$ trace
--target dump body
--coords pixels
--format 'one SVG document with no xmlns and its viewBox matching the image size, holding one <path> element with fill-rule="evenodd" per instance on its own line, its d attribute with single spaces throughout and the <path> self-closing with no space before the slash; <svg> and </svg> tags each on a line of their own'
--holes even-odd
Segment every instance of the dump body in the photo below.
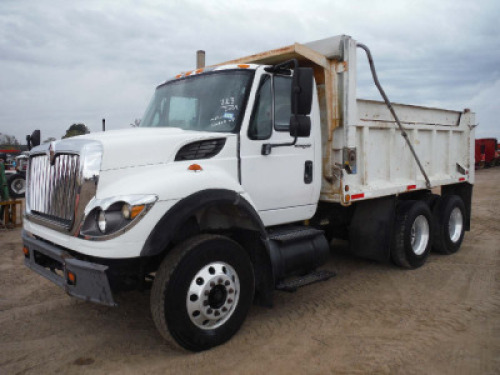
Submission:
<svg viewBox="0 0 500 375">
<path fill-rule="evenodd" d="M 338 36 L 302 45 L 296 44 L 223 63 L 245 63 L 274 64 L 294 58 L 298 60 L 301 66 L 313 67 L 317 86 L 321 118 L 323 165 L 323 177 L 320 200 L 347 205 L 354 201 L 403 193 L 410 190 L 427 189 L 426 182 L 395 121 L 384 102 L 359 99 L 356 95 L 356 41 L 348 36 Z M 468 110 L 455 111 L 394 103 L 394 108 L 433 187 L 463 182 L 474 183 L 474 133 L 475 121 L 474 114 Z"/>
<path fill-rule="evenodd" d="M 329 166 L 335 171 L 332 183 L 326 181 L 323 185 L 322 199 L 340 199 L 342 203 L 347 203 L 347 194 L 351 194 L 351 200 L 370 198 L 401 193 L 411 190 L 426 188 L 425 181 L 400 131 L 385 104 L 381 102 L 361 100 L 357 100 L 358 123 L 349 125 L 354 131 L 354 142 L 356 165 L 351 167 L 354 173 L 340 172 L 338 166 L 346 163 L 344 135 L 346 129 L 340 128 L 334 133 L 333 140 L 324 146 L 331 148 L 332 156 Z M 475 116 L 469 112 L 452 111 L 406 105 L 394 104 L 393 106 L 404 127 L 429 178 L 432 187 L 457 183 L 463 181 L 474 182 L 474 155 L 472 154 L 474 137 L 471 133 Z M 340 198 L 334 195 L 341 189 Z M 347 149 L 350 150 L 352 146 L 348 144 Z M 345 186 L 349 186 L 348 193 Z"/>
</svg>

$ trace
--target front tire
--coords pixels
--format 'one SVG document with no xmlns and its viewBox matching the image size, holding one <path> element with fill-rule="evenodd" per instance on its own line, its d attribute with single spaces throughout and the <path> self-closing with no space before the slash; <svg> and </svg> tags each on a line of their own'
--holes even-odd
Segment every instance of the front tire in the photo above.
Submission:
<svg viewBox="0 0 500 375">
<path fill-rule="evenodd" d="M 424 264 L 430 252 L 431 246 L 431 228 L 432 218 L 430 210 L 427 204 L 422 201 L 402 201 L 397 209 L 394 232 L 393 243 L 391 251 L 391 257 L 394 263 L 401 267 L 411 269 L 418 268 Z"/>
<path fill-rule="evenodd" d="M 157 271 L 151 294 L 151 309 L 154 322 L 162 336 L 168 341 L 173 342 L 188 350 L 195 351 L 206 350 L 226 342 L 239 330 L 252 304 L 254 292 L 254 276 L 252 264 L 249 256 L 239 244 L 224 236 L 202 234 L 187 240 L 176 247 L 164 260 Z"/>
</svg>

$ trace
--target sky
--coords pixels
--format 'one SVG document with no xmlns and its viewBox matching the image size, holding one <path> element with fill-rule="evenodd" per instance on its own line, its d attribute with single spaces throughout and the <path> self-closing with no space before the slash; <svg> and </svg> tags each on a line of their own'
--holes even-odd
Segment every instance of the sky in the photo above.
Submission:
<svg viewBox="0 0 500 375">
<path fill-rule="evenodd" d="M 43 141 L 49 137 L 61 138 L 72 123 L 84 123 L 94 132 L 101 131 L 101 118 L 106 118 L 106 129 L 128 128 L 134 120 L 141 117 L 157 85 L 179 73 L 194 68 L 196 50 L 204 49 L 208 65 L 299 42 L 304 43 L 346 33 L 371 48 L 380 81 L 392 102 L 461 110 L 469 108 L 476 113 L 476 137 L 500 137 L 500 0 L 410 0 L 388 1 L 365 0 L 253 1 L 169 0 L 116 1 L 0 0 L 0 133 L 13 135 L 24 144 L 26 135 L 37 129 L 41 129 Z M 372 82 L 364 56 L 358 55 L 358 97 L 381 100 Z"/>
</svg>

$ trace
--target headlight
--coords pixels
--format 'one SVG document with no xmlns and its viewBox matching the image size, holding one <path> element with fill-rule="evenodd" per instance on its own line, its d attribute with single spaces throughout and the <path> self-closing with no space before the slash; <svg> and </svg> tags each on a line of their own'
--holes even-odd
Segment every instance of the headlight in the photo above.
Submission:
<svg viewBox="0 0 500 375">
<path fill-rule="evenodd" d="M 123 216 L 125 219 L 129 219 L 131 216 L 131 206 L 128 204 L 124 204 L 121 211 Z"/>
<path fill-rule="evenodd" d="M 158 196 L 152 195 L 128 196 L 117 197 L 101 200 L 94 199 L 89 204 L 85 210 L 85 217 L 80 230 L 80 237 L 85 239 L 96 240 L 102 240 L 112 238 L 124 233 L 135 225 L 149 210 L 156 201 Z"/>
<path fill-rule="evenodd" d="M 97 224 L 100 231 L 104 234 L 106 233 L 106 222 L 105 211 L 101 210 L 98 211 L 97 220 Z"/>
</svg>

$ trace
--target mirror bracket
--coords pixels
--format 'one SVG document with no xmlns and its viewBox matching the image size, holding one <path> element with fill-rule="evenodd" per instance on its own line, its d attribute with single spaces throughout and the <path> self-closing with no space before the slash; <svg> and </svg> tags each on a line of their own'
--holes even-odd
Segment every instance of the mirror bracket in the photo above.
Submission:
<svg viewBox="0 0 500 375">
<path fill-rule="evenodd" d="M 265 156 L 270 155 L 272 151 L 272 148 L 279 147 L 288 146 L 292 146 L 296 144 L 298 136 L 295 136 L 293 141 L 292 142 L 276 144 L 266 143 L 262 145 L 261 154 Z"/>
</svg>

